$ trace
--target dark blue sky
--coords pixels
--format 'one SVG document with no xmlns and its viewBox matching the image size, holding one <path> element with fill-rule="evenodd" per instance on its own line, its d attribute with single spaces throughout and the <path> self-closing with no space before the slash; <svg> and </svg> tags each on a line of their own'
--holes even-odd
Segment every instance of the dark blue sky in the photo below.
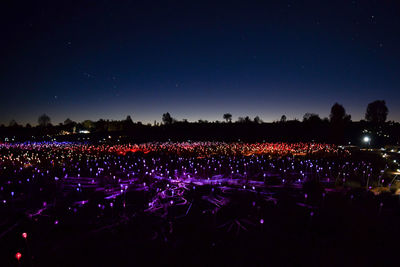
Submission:
<svg viewBox="0 0 400 267">
<path fill-rule="evenodd" d="M 122 119 L 131 114 L 134 121 L 152 122 L 161 120 L 161 114 L 168 111 L 176 118 L 222 120 L 222 113 L 229 112 L 235 117 L 259 115 L 265 121 L 278 120 L 283 113 L 289 118 L 301 118 L 307 112 L 319 113 L 322 118 L 328 115 L 333 102 L 342 103 L 355 121 L 363 118 L 367 104 L 377 99 L 385 99 L 389 108 L 389 119 L 400 121 L 400 1 L 366 1 L 211 1 L 75 1 L 8 1 L 0 8 L 2 40 L 0 44 L 0 123 L 7 124 L 12 118 L 21 123 L 31 122 L 35 124 L 39 115 L 46 112 L 55 124 L 69 118 L 78 121 L 89 119 Z"/>
</svg>

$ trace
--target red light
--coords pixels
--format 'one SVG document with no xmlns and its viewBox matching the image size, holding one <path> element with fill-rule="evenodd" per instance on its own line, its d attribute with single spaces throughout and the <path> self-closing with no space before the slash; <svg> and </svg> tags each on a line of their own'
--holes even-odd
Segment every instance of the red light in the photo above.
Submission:
<svg viewBox="0 0 400 267">
<path fill-rule="evenodd" d="M 25 233 L 22 233 L 22 237 L 25 239 L 27 239 L 27 233 L 23 232 Z"/>
<path fill-rule="evenodd" d="M 22 254 L 18 252 L 15 254 L 15 258 L 19 261 L 22 256 Z"/>
</svg>

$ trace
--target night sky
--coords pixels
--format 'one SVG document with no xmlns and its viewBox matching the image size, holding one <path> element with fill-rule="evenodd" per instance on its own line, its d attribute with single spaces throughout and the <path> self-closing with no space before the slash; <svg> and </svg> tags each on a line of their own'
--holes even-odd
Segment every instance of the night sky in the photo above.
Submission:
<svg viewBox="0 0 400 267">
<path fill-rule="evenodd" d="M 231 112 L 235 120 L 239 116 L 259 116 L 265 121 L 278 120 L 283 113 L 290 119 L 301 119 L 306 112 L 318 113 L 322 117 L 328 116 L 332 105 L 336 102 L 342 103 L 354 120 L 363 119 L 367 103 L 380 99 L 386 100 L 389 110 L 389 119 L 400 121 L 400 0 L 357 1 L 244 1 L 240 2 L 202 1 L 75 1 L 6 1 L 0 5 L 0 25 L 2 40 L 0 44 L 0 123 L 8 124 L 12 118 L 23 124 L 29 122 L 36 125 L 38 116 L 46 112 L 55 124 L 70 118 L 74 120 L 123 119 L 130 114 L 134 121 L 150 122 L 160 121 L 162 113 L 169 111 L 174 118 L 195 121 L 199 119 L 222 120 L 222 113 Z"/>
</svg>

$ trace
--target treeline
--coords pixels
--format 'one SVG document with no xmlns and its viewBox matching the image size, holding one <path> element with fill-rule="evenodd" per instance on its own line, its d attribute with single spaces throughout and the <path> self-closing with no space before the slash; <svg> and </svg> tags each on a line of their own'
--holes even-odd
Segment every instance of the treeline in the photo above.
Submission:
<svg viewBox="0 0 400 267">
<path fill-rule="evenodd" d="M 387 144 L 398 144 L 400 133 L 400 123 L 386 122 L 388 111 L 385 101 L 379 100 L 368 104 L 364 120 L 357 122 L 352 122 L 350 116 L 342 105 L 336 103 L 332 106 L 329 118 L 321 118 L 318 114 L 306 113 L 301 121 L 296 119 L 288 121 L 284 114 L 278 121 L 267 123 L 263 122 L 260 117 L 251 118 L 247 116 L 240 117 L 234 122 L 231 113 L 226 113 L 221 116 L 222 121 L 210 122 L 202 119 L 196 122 L 189 122 L 185 120 L 176 120 L 168 112 L 161 115 L 162 123 L 144 124 L 140 122 L 134 122 L 129 115 L 125 120 L 104 120 L 92 121 L 88 120 L 78 123 L 68 119 L 57 125 L 52 125 L 50 117 L 44 114 L 38 118 L 38 126 L 32 127 L 28 124 L 24 127 L 12 121 L 9 126 L 0 126 L 0 133 L 3 138 L 31 139 L 32 137 L 41 138 L 46 137 L 67 140 L 73 140 L 79 138 L 84 134 L 93 139 L 102 139 L 115 136 L 122 140 L 141 142 L 147 141 L 186 140 L 210 140 L 233 141 L 241 140 L 246 141 L 287 141 L 291 142 L 304 141 L 313 141 L 343 144 L 358 144 L 364 134 L 372 138 L 372 144 L 378 145 Z"/>
</svg>

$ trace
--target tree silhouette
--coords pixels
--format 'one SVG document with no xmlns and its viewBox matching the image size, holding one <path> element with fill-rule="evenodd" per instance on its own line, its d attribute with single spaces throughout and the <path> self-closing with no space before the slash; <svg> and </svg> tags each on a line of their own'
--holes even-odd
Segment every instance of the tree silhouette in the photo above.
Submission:
<svg viewBox="0 0 400 267">
<path fill-rule="evenodd" d="M 17 127 L 18 125 L 18 124 L 13 118 L 9 123 L 9 127 Z"/>
<path fill-rule="evenodd" d="M 346 114 L 345 108 L 340 104 L 339 103 L 335 103 L 331 108 L 331 112 L 329 116 L 331 125 L 330 138 L 331 141 L 338 144 L 343 143 L 345 139 L 345 132 L 346 126 L 351 120 L 351 116 Z"/>
<path fill-rule="evenodd" d="M 164 124 L 169 125 L 167 124 L 171 124 L 175 121 L 174 120 L 168 111 L 166 114 L 165 112 L 162 116 L 162 120 Z"/>
<path fill-rule="evenodd" d="M 223 114 L 223 119 L 227 122 L 232 122 L 232 114 L 228 113 L 224 113 L 226 114 Z"/>
<path fill-rule="evenodd" d="M 67 118 L 64 122 L 64 125 L 67 126 L 74 124 L 74 123 L 71 119 Z"/>
<path fill-rule="evenodd" d="M 123 122 L 123 129 L 125 130 L 129 130 L 133 128 L 134 124 L 132 119 L 130 115 L 127 115 L 126 119 Z"/>
<path fill-rule="evenodd" d="M 94 129 L 95 125 L 96 124 L 92 121 L 90 120 L 86 120 L 82 122 L 82 125 L 85 130 L 90 130 Z"/>
<path fill-rule="evenodd" d="M 40 116 L 39 116 L 38 120 L 38 124 L 42 127 L 44 127 L 49 126 L 51 121 L 49 116 L 45 114 L 44 114 Z"/>
<path fill-rule="evenodd" d="M 287 119 L 286 115 L 282 115 L 280 121 L 280 122 L 285 123 Z"/>
<path fill-rule="evenodd" d="M 386 121 L 388 113 L 388 109 L 384 100 L 377 100 L 368 104 L 365 116 L 365 119 L 370 122 L 377 124 L 383 123 Z"/>
<path fill-rule="evenodd" d="M 249 116 L 245 116 L 247 117 L 238 117 L 237 123 L 251 123 L 252 121 Z"/>
<path fill-rule="evenodd" d="M 107 126 L 108 122 L 103 119 L 99 119 L 99 120 L 95 122 L 95 131 L 98 132 L 104 132 L 108 130 L 108 124 Z"/>
<path fill-rule="evenodd" d="M 350 115 L 346 114 L 345 108 L 340 104 L 339 103 L 335 103 L 332 107 L 331 109 L 330 118 L 331 123 L 335 124 L 343 122 L 347 122 L 350 121 L 351 117 Z"/>
<path fill-rule="evenodd" d="M 303 117 L 303 122 L 307 122 L 314 123 L 322 122 L 322 121 L 318 114 L 312 113 L 305 113 L 305 115 Z"/>
<path fill-rule="evenodd" d="M 259 124 L 263 123 L 263 122 L 259 116 L 256 116 L 254 119 L 254 123 Z"/>
<path fill-rule="evenodd" d="M 133 121 L 130 115 L 127 115 L 127 116 L 125 120 L 126 122 L 133 123 Z"/>
</svg>

